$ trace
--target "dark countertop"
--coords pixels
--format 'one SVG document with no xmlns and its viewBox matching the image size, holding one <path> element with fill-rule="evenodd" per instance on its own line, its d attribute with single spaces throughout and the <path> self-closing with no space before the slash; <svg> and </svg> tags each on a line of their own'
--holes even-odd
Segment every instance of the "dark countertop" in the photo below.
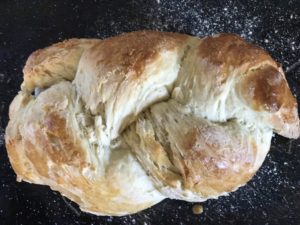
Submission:
<svg viewBox="0 0 300 225">
<path fill-rule="evenodd" d="M 103 38 L 134 30 L 149 29 L 180 32 L 194 35 L 203 36 L 223 32 L 233 32 L 239 34 L 248 40 L 265 48 L 278 62 L 282 63 L 287 79 L 294 94 L 300 96 L 300 1 L 264 1 L 260 0 L 252 1 L 205 1 L 193 0 L 180 1 L 172 0 L 153 0 L 149 1 L 135 0 L 75 1 L 67 0 L 63 1 L 37 0 L 28 1 L 22 0 L 1 0 L 0 5 L 0 225 L 21 225 L 49 224 L 53 225 L 94 224 L 192 224 L 277 225 L 300 225 L 300 139 L 293 141 L 277 136 L 273 140 L 271 150 L 263 165 L 254 178 L 245 186 L 226 197 L 221 197 L 217 200 L 210 200 L 204 203 L 204 213 L 200 215 L 193 215 L 191 208 L 193 204 L 174 200 L 167 200 L 147 210 L 131 216 L 119 217 L 99 217 L 79 211 L 77 205 L 63 198 L 59 193 L 51 191 L 48 187 L 16 182 L 15 175 L 9 164 L 4 144 L 4 129 L 8 120 L 8 106 L 19 89 L 22 78 L 22 69 L 29 54 L 33 51 L 64 39 L 74 37 L 84 37 Z"/>
</svg>

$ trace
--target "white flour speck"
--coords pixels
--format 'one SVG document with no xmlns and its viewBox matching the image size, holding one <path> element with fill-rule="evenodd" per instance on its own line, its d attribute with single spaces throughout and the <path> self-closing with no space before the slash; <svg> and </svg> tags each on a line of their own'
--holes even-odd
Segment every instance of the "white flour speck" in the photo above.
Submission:
<svg viewBox="0 0 300 225">
<path fill-rule="evenodd" d="M 0 147 L 3 146 L 4 142 L 4 135 L 5 133 L 3 128 L 1 126 L 0 128 Z"/>
</svg>

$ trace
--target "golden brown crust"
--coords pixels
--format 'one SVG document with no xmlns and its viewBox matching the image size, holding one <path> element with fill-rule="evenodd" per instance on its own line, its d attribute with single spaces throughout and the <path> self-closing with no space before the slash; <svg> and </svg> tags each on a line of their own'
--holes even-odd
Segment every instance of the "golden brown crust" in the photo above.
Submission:
<svg viewBox="0 0 300 225">
<path fill-rule="evenodd" d="M 89 165 L 85 162 L 86 156 L 85 151 L 80 147 L 80 143 L 76 141 L 76 140 L 68 128 L 65 119 L 60 117 L 57 113 L 49 111 L 44 118 L 43 124 L 41 125 L 41 129 L 45 132 L 43 137 L 40 133 L 38 129 L 34 135 L 35 135 L 39 144 L 44 150 L 48 152 L 50 158 L 55 164 L 60 165 L 64 164 L 72 166 L 75 166 L 79 168 L 83 168 Z M 54 143 L 50 146 L 49 143 Z"/>
<path fill-rule="evenodd" d="M 38 149 L 28 141 L 20 143 L 17 141 L 8 141 L 6 145 L 8 151 L 11 164 L 15 172 L 20 176 L 19 181 L 23 180 L 29 182 L 38 184 L 49 185 L 51 189 L 58 191 L 81 206 L 81 210 L 98 215 L 108 215 L 119 216 L 125 214 L 131 214 L 147 208 L 156 203 L 157 200 L 153 199 L 153 202 L 136 203 L 136 202 L 125 201 L 117 203 L 112 200 L 117 199 L 120 194 L 120 190 L 116 188 L 112 176 L 110 183 L 109 180 L 97 180 L 89 181 L 83 176 L 78 174 L 75 170 L 71 169 L 70 171 L 64 171 L 61 166 L 55 164 L 51 170 L 51 176 L 49 176 L 50 171 L 46 166 L 48 161 L 44 154 L 40 155 L 40 149 Z M 26 155 L 30 161 L 30 164 L 25 170 L 26 166 L 21 164 L 22 160 L 19 158 L 20 148 L 23 144 L 27 150 Z M 114 174 L 109 171 L 108 172 L 108 176 Z M 29 167 L 34 164 L 34 168 Z"/>
<path fill-rule="evenodd" d="M 188 36 L 179 34 L 156 32 L 133 32 L 104 40 L 87 51 L 82 56 L 74 83 L 79 94 L 82 98 L 86 106 L 93 115 L 100 114 L 105 118 L 109 130 L 111 130 L 111 138 L 116 138 L 120 132 L 136 119 L 141 110 L 149 105 L 166 98 L 169 94 L 169 90 L 177 76 L 180 66 L 179 64 L 187 44 Z M 134 93 L 139 91 L 139 95 Z"/>
<path fill-rule="evenodd" d="M 96 39 L 70 39 L 64 41 L 36 51 L 31 54 L 26 63 L 23 70 L 24 75 L 24 79 L 23 88 L 30 91 L 37 87 L 41 88 L 45 88 L 50 86 L 60 81 L 65 80 L 73 80 L 76 72 L 78 63 L 80 58 L 83 51 L 88 48 L 95 43 L 100 41 Z"/>
<path fill-rule="evenodd" d="M 96 59 L 96 66 L 103 68 L 107 71 L 112 71 L 116 69 L 120 71 L 120 75 L 130 76 L 131 79 L 137 79 L 141 75 L 145 68 L 145 66 L 155 60 L 162 51 L 167 51 L 178 48 L 180 46 L 184 45 L 188 37 L 187 35 L 171 33 L 144 31 L 139 31 L 120 35 L 120 36 L 109 38 L 102 41 L 95 45 L 90 49 L 88 57 Z"/>
<path fill-rule="evenodd" d="M 285 80 L 277 69 L 268 65 L 262 68 L 258 68 L 253 71 L 250 71 L 245 77 L 241 86 L 240 84 L 241 93 L 249 103 L 254 110 L 263 111 L 273 112 L 277 112 L 281 107 L 285 101 L 290 102 L 295 100 L 291 95 L 285 95 L 287 87 Z"/>
<path fill-rule="evenodd" d="M 263 110 L 273 112 L 277 112 L 284 102 L 292 108 L 294 107 L 295 99 L 291 94 L 284 76 L 281 72 L 278 64 L 262 49 L 252 44 L 248 43 L 243 39 L 237 35 L 233 34 L 220 34 L 216 36 L 204 38 L 200 44 L 198 50 L 198 55 L 205 60 L 219 68 L 219 75 L 223 77 L 223 82 L 231 75 L 233 70 L 239 68 L 239 76 L 241 76 L 243 81 L 239 87 L 245 99 L 248 99 L 248 102 L 254 110 Z"/>
<path fill-rule="evenodd" d="M 273 60 L 264 50 L 252 44 L 248 43 L 239 36 L 232 34 L 220 34 L 215 36 L 204 38 L 198 46 L 197 53 L 200 71 L 205 69 L 212 72 L 205 72 L 205 81 L 209 83 L 213 79 L 217 80 L 211 83 L 216 92 L 222 93 L 223 89 L 228 85 L 227 83 L 234 79 L 236 84 L 234 88 L 236 88 L 242 100 L 249 107 L 253 110 L 263 112 L 259 117 L 279 134 L 291 138 L 297 138 L 300 134 L 299 119 L 297 109 L 297 102 L 290 90 L 280 65 Z"/>
<path fill-rule="evenodd" d="M 203 132 L 197 128 L 192 128 L 185 136 L 185 141 L 182 149 L 185 149 L 185 156 L 182 162 L 184 162 L 184 182 L 187 189 L 192 189 L 201 194 L 204 198 L 208 198 L 213 195 L 218 195 L 223 192 L 230 192 L 234 190 L 239 186 L 246 183 L 254 174 L 255 170 L 253 171 L 257 150 L 255 145 L 244 145 L 233 138 L 211 130 L 215 136 L 214 138 L 208 139 L 209 130 Z M 221 132 L 228 132 L 231 128 L 226 128 L 229 130 L 221 130 Z M 239 136 L 240 140 L 245 140 L 243 136 Z M 230 141 L 234 143 L 229 144 Z"/>
<path fill-rule="evenodd" d="M 6 131 L 6 145 L 11 163 L 18 176 L 18 180 L 23 180 L 35 183 L 49 185 L 52 189 L 60 191 L 64 195 L 77 202 L 83 210 L 95 213 L 109 215 L 120 215 L 137 212 L 154 204 L 161 200 L 162 196 L 152 188 L 138 164 L 127 149 L 117 149 L 111 153 L 98 158 L 95 156 L 97 151 L 105 151 L 102 146 L 99 150 L 92 147 L 93 143 L 89 143 L 87 139 L 89 135 L 79 128 L 79 123 L 74 116 L 81 113 L 80 105 L 75 105 L 75 95 L 69 82 L 62 82 L 47 89 L 36 98 L 24 104 L 22 96 L 18 96 L 20 102 L 15 102 L 11 105 L 16 108 L 22 106 L 18 110 L 12 109 L 11 120 Z M 137 182 L 142 182 L 146 187 L 142 186 L 139 190 L 134 190 L 134 197 L 128 195 L 132 193 L 130 185 L 137 186 Z M 109 166 L 105 166 L 108 162 L 100 162 L 109 157 Z M 139 198 L 146 198 L 142 202 Z M 124 164 L 128 166 L 124 170 Z M 26 108 L 24 112 L 22 107 Z"/>
<path fill-rule="evenodd" d="M 130 128 L 125 133 L 125 138 L 144 166 L 156 180 L 173 189 L 180 184 L 183 191 L 179 198 L 189 200 L 193 199 L 197 201 L 221 195 L 225 192 L 229 192 L 246 183 L 254 174 L 261 164 L 261 157 L 265 157 L 269 146 L 263 147 L 255 137 L 258 135 L 263 139 L 267 139 L 271 137 L 271 132 L 267 131 L 267 136 L 264 134 L 255 134 L 246 130 L 235 121 L 223 123 L 212 123 L 199 118 L 191 113 L 184 116 L 185 107 L 171 100 L 166 103 L 159 103 L 151 108 L 151 114 L 148 113 Z M 188 197 L 183 193 L 188 190 L 197 196 Z M 140 143 L 136 140 L 135 131 Z M 164 149 L 165 152 L 160 151 Z"/>
<path fill-rule="evenodd" d="M 241 96 L 246 102 L 246 104 L 254 110 L 267 113 L 264 117 L 265 121 L 270 124 L 277 133 L 290 138 L 298 138 L 300 134 L 299 121 L 297 110 L 298 106 L 296 98 L 292 95 L 287 82 L 281 70 L 267 64 L 251 70 L 242 76 L 240 80 L 237 84 L 237 89 Z"/>
<path fill-rule="evenodd" d="M 240 68 L 242 74 L 251 68 L 266 62 L 276 67 L 278 67 L 275 61 L 262 49 L 252 44 L 248 43 L 243 39 L 239 36 L 235 34 L 227 34 L 223 33 L 215 36 L 204 38 L 200 44 L 198 48 L 198 56 L 219 67 L 220 69 L 220 73 L 225 81 L 230 74 L 233 68 Z"/>
</svg>

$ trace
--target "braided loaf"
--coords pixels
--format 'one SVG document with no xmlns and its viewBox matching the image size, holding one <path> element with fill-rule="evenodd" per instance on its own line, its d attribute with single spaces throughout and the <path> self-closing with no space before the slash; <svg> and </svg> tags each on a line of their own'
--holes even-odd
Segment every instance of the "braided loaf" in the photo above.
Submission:
<svg viewBox="0 0 300 225">
<path fill-rule="evenodd" d="M 146 31 L 140 31 L 121 35 L 103 40 L 91 39 L 71 39 L 34 52 L 29 58 L 24 68 L 24 80 L 20 91 L 11 104 L 9 114 L 10 120 L 6 130 L 6 145 L 10 161 L 19 181 L 25 181 L 49 186 L 80 205 L 81 209 L 99 215 L 123 215 L 137 212 L 153 205 L 166 198 L 180 199 L 193 202 L 214 198 L 235 190 L 246 183 L 252 177 L 262 164 L 270 147 L 273 131 L 288 138 L 297 138 L 300 132 L 296 100 L 291 93 L 281 67 L 262 49 L 246 42 L 235 34 L 222 34 L 202 39 L 181 34 Z"/>
</svg>

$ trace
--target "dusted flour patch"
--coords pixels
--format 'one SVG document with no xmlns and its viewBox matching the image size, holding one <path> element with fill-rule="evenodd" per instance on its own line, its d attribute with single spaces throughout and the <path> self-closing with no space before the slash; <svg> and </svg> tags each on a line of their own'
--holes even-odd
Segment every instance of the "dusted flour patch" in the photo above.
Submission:
<svg viewBox="0 0 300 225">
<path fill-rule="evenodd" d="M 0 128 L 0 147 L 4 145 L 5 140 L 4 139 L 5 135 L 5 131 L 1 126 Z"/>
</svg>

